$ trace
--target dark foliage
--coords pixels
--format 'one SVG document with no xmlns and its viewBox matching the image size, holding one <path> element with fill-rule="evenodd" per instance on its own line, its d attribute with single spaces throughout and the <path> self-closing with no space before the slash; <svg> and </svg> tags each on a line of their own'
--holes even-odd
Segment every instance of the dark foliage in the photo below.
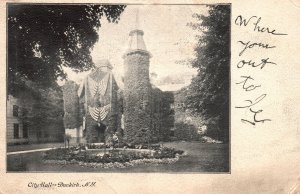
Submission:
<svg viewBox="0 0 300 194">
<path fill-rule="evenodd" d="M 208 15 L 204 15 L 194 14 L 198 21 L 197 23 L 189 24 L 195 29 L 202 33 L 202 34 L 199 38 L 197 47 L 195 48 L 196 58 L 192 63 L 193 67 L 198 69 L 198 74 L 192 81 L 187 98 L 187 107 L 193 110 L 194 112 L 202 115 L 208 125 L 208 135 L 219 140 L 228 141 L 229 121 L 229 81 L 230 59 L 230 6 L 226 5 L 219 5 L 215 6 L 209 6 L 209 10 Z"/>
<path fill-rule="evenodd" d="M 162 103 L 160 107 L 161 119 L 161 126 L 159 140 L 162 141 L 169 141 L 170 136 L 171 134 L 171 130 L 174 126 L 175 118 L 175 114 L 174 107 L 170 106 L 173 104 L 174 106 L 174 96 L 173 92 L 169 92 L 165 91 L 167 92 L 162 92 L 161 96 L 162 100 Z"/>
<path fill-rule="evenodd" d="M 100 19 L 104 16 L 111 22 L 118 22 L 120 15 L 125 8 L 125 5 L 50 5 L 16 4 L 8 4 L 8 70 L 9 86 L 17 81 L 16 77 L 24 77 L 37 83 L 48 86 L 53 84 L 60 77 L 65 78 L 66 76 L 61 66 L 71 67 L 74 71 L 84 71 L 89 69 L 94 66 L 90 54 L 92 47 L 98 40 L 97 30 L 101 27 Z"/>
<path fill-rule="evenodd" d="M 149 102 L 151 115 L 151 142 L 166 141 L 168 141 L 170 137 L 171 130 L 174 126 L 174 114 L 175 114 L 174 110 L 171 106 L 171 104 L 174 104 L 174 94 L 171 92 L 164 91 L 166 92 L 164 92 L 157 88 L 152 88 L 151 90 L 150 103 Z"/>
<path fill-rule="evenodd" d="M 185 123 L 183 122 L 178 122 L 180 123 L 175 123 L 175 131 L 174 135 L 177 139 L 178 140 L 182 140 L 189 141 L 193 140 L 196 141 L 200 139 L 200 135 L 197 133 L 197 129 L 194 125 Z"/>
<path fill-rule="evenodd" d="M 67 78 L 62 68 L 62 66 L 69 67 L 76 71 L 86 71 L 93 67 L 93 63 L 90 54 L 94 44 L 98 41 L 98 30 L 101 26 L 100 20 L 104 15 L 111 22 L 118 22 L 120 15 L 125 8 L 125 5 L 60 5 L 8 4 L 8 88 L 7 93 L 24 100 L 24 104 L 31 102 L 26 108 L 28 109 L 28 114 L 24 116 L 24 121 L 28 122 L 33 127 L 40 133 L 40 131 L 45 131 L 45 135 L 49 134 L 49 130 L 55 129 L 60 131 L 55 133 L 63 136 L 63 107 L 62 92 L 58 87 L 56 81 L 59 78 Z M 77 115 L 65 115 L 66 117 L 70 116 L 74 119 L 66 124 L 69 128 L 78 127 L 81 117 L 77 118 L 77 123 L 73 122 Z M 32 100 L 26 98 L 26 96 L 30 96 Z M 73 112 L 78 114 L 78 110 Z M 72 108 L 78 109 L 77 106 Z"/>
</svg>

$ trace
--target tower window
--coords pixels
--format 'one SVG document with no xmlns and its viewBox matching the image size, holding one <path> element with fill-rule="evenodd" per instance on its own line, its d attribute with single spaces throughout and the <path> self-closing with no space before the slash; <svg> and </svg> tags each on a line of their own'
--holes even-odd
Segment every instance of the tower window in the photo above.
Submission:
<svg viewBox="0 0 300 194">
<path fill-rule="evenodd" d="M 26 123 L 24 123 L 23 128 L 23 138 L 28 138 L 28 124 Z"/>
<path fill-rule="evenodd" d="M 14 124 L 14 139 L 18 139 L 19 137 L 19 124 Z"/>
<path fill-rule="evenodd" d="M 13 116 L 14 116 L 18 117 L 19 107 L 20 106 L 14 105 L 13 106 Z"/>
</svg>

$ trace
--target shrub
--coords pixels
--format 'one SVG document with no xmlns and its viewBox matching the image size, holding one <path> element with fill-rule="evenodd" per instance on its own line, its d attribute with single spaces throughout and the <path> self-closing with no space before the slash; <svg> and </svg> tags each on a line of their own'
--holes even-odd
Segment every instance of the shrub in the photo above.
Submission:
<svg viewBox="0 0 300 194">
<path fill-rule="evenodd" d="M 179 140 L 184 140 L 188 141 L 193 140 L 199 140 L 201 136 L 197 133 L 197 128 L 193 125 L 182 122 L 178 122 L 180 123 L 175 123 L 175 129 L 174 133 L 175 137 Z"/>
</svg>

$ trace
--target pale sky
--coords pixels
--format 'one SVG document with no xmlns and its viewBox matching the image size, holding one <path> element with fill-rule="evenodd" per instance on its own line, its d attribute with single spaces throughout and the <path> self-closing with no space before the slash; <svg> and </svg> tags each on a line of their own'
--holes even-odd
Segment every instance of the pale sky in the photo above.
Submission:
<svg viewBox="0 0 300 194">
<path fill-rule="evenodd" d="M 158 78 L 170 75 L 173 76 L 179 76 L 183 74 L 195 74 L 196 70 L 180 64 L 176 64 L 176 61 L 188 59 L 193 57 L 193 49 L 197 40 L 194 38 L 197 32 L 188 27 L 186 23 L 196 21 L 192 16 L 193 13 L 207 13 L 207 8 L 202 5 L 128 5 L 125 10 L 121 15 L 121 18 L 118 24 L 112 23 L 108 23 L 104 17 L 101 21 L 101 27 L 99 31 L 99 40 L 95 45 L 92 52 L 92 58 L 95 63 L 102 59 L 108 59 L 114 67 L 113 71 L 117 77 L 121 77 L 123 74 L 123 55 L 127 49 L 130 31 L 136 28 L 137 24 L 136 19 L 137 8 L 139 21 L 138 24 L 138 28 L 144 31 L 144 40 L 148 51 L 152 54 L 152 58 L 150 60 L 150 73 L 155 72 L 158 76 Z M 82 79 L 88 74 L 87 72 L 78 74 L 66 69 L 69 79 L 77 82 Z"/>
</svg>

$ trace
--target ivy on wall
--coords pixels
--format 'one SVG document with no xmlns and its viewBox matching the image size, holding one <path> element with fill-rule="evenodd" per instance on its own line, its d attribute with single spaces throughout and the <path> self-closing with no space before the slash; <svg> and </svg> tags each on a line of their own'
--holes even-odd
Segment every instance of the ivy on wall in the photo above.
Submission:
<svg viewBox="0 0 300 194">
<path fill-rule="evenodd" d="M 150 102 L 151 108 L 150 106 L 151 112 L 151 138 L 153 142 L 162 141 L 166 141 L 170 140 L 171 130 L 174 126 L 174 112 L 172 104 L 174 103 L 174 96 L 172 92 L 162 92 L 160 89 L 156 88 L 152 88 L 151 93 L 151 104 Z"/>
<path fill-rule="evenodd" d="M 174 96 L 172 92 L 163 92 L 159 89 L 151 86 L 149 78 L 149 57 L 147 54 L 136 52 L 126 56 L 125 61 L 126 70 L 124 80 L 124 103 L 125 125 L 124 138 L 127 143 L 136 144 L 143 144 L 152 142 L 165 141 L 169 140 L 171 128 L 174 128 L 174 112 L 171 105 L 174 103 Z"/>
<path fill-rule="evenodd" d="M 125 66 L 126 70 L 124 78 L 124 117 L 125 125 L 124 138 L 127 143 L 136 144 L 149 143 L 151 138 L 150 113 L 149 101 L 150 99 L 150 92 L 149 67 L 149 55 L 136 52 L 128 55 L 125 58 Z"/>
</svg>

